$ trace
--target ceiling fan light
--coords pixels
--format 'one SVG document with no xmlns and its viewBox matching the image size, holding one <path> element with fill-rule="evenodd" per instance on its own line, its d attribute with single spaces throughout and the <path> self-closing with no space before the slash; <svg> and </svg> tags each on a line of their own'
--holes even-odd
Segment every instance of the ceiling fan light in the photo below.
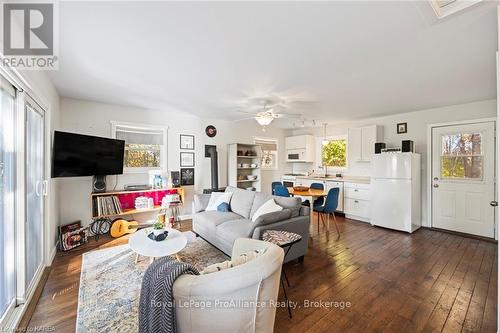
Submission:
<svg viewBox="0 0 500 333">
<path fill-rule="evenodd" d="M 272 122 L 274 118 L 272 116 L 264 115 L 258 115 L 260 116 L 256 116 L 255 119 L 259 124 L 259 125 L 263 126 L 267 126 L 268 125 Z"/>
</svg>

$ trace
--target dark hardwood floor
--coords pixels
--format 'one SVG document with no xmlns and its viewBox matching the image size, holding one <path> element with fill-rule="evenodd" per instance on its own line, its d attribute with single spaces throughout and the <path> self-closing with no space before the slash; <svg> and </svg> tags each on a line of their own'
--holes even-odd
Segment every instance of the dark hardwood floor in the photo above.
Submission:
<svg viewBox="0 0 500 333">
<path fill-rule="evenodd" d="M 342 238 L 338 241 L 334 229 L 329 237 L 322 226 L 318 232 L 316 220 L 311 228 L 313 239 L 304 263 L 290 263 L 285 267 L 292 286 L 287 289 L 290 300 L 298 304 L 290 320 L 285 308 L 278 308 L 275 327 L 276 332 L 476 332 L 496 332 L 497 318 L 497 247 L 495 243 L 427 229 L 422 229 L 411 235 L 370 226 L 369 224 L 338 218 Z M 56 332 L 73 332 L 75 327 L 79 279 L 82 252 L 125 243 L 127 238 L 113 239 L 105 237 L 97 242 L 93 240 L 84 247 L 69 253 L 58 253 L 55 259 L 47 281 L 29 324 L 30 327 L 40 326 L 54 327 Z M 185 229 L 190 229 L 190 223 L 185 223 Z M 281 290 L 279 300 L 284 300 Z"/>
</svg>

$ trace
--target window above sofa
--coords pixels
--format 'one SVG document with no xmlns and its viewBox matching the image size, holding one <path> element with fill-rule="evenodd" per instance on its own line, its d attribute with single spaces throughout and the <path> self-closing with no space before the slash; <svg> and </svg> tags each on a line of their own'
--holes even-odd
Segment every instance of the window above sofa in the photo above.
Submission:
<svg viewBox="0 0 500 333">
<path fill-rule="evenodd" d="M 167 169 L 167 133 L 168 127 L 145 124 L 140 124 L 112 121 L 111 124 L 113 138 L 120 139 L 125 141 L 124 173 L 143 173 L 152 170 Z"/>
</svg>

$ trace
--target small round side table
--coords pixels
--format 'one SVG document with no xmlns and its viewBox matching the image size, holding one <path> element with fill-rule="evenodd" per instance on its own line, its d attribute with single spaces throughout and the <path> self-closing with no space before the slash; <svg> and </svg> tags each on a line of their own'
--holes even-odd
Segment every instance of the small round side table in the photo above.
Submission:
<svg viewBox="0 0 500 333">
<path fill-rule="evenodd" d="M 130 247 L 136 254 L 135 262 L 137 263 L 140 254 L 142 256 L 150 257 L 151 261 L 155 258 L 173 255 L 184 249 L 187 243 L 187 238 L 183 233 L 175 229 L 168 228 L 168 237 L 162 241 L 155 241 L 147 238 L 151 228 L 138 231 L 131 236 L 128 243 Z"/>
<path fill-rule="evenodd" d="M 278 230 L 265 230 L 262 236 L 262 240 L 272 243 L 279 246 L 285 250 L 285 258 L 291 249 L 293 245 L 301 241 L 302 236 L 298 234 L 286 231 Z M 289 288 L 290 284 L 285 270 L 285 266 L 283 264 L 282 269 L 281 284 L 283 289 L 285 298 L 287 302 L 287 307 L 290 319 L 292 315 L 290 306 L 283 279 L 283 276 Z"/>
</svg>

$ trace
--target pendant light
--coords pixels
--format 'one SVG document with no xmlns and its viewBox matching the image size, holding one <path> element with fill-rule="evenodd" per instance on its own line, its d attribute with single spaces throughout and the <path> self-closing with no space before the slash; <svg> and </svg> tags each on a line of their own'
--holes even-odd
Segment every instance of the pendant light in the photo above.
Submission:
<svg viewBox="0 0 500 333">
<path fill-rule="evenodd" d="M 330 142 L 327 139 L 326 130 L 327 132 L 327 123 L 323 123 L 323 136 L 322 145 L 326 145 Z"/>
</svg>

